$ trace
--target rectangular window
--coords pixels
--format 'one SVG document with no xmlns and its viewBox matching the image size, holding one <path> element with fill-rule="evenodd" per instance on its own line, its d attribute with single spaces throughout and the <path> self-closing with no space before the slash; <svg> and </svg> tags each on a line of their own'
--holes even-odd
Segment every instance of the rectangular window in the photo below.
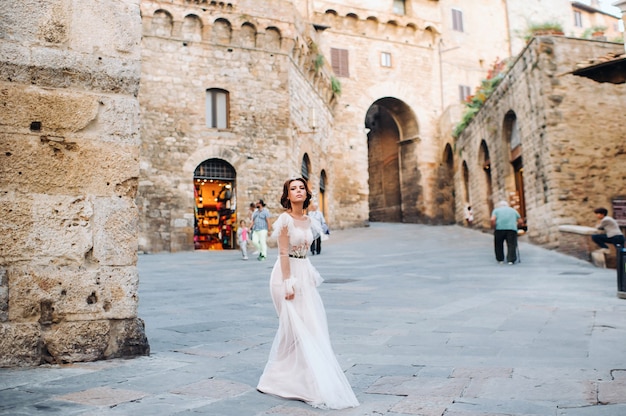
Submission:
<svg viewBox="0 0 626 416">
<path fill-rule="evenodd" d="M 459 97 L 461 102 L 463 102 L 467 100 L 467 99 L 471 94 L 471 89 L 469 86 L 463 85 L 459 85 Z"/>
<path fill-rule="evenodd" d="M 348 50 L 344 49 L 331 48 L 331 65 L 334 72 L 338 77 L 349 77 L 349 67 Z"/>
<path fill-rule="evenodd" d="M 393 3 L 393 13 L 400 15 L 406 15 L 405 0 L 394 0 Z"/>
<path fill-rule="evenodd" d="M 213 128 L 223 129 L 228 128 L 228 92 L 220 89 L 208 89 L 206 92 L 206 127 Z"/>
<path fill-rule="evenodd" d="M 582 18 L 582 13 L 579 11 L 574 11 L 574 26 L 577 27 L 583 27 Z"/>
<path fill-rule="evenodd" d="M 461 10 L 456 9 L 452 9 L 452 14 L 453 30 L 461 32 L 464 32 L 463 23 L 463 14 Z"/>
<path fill-rule="evenodd" d="M 381 55 L 381 66 L 386 67 L 390 67 L 392 66 L 391 61 L 391 54 L 386 52 L 382 52 Z"/>
</svg>

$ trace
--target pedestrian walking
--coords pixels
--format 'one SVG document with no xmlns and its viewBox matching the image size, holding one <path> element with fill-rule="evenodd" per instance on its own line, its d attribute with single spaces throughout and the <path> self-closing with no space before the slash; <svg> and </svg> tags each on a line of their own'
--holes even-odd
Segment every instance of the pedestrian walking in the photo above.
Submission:
<svg viewBox="0 0 626 416">
<path fill-rule="evenodd" d="M 260 261 L 267 259 L 267 238 L 268 234 L 271 230 L 271 226 L 270 221 L 271 215 L 264 202 L 261 198 L 256 205 L 256 209 L 252 215 L 253 221 L 252 232 L 252 242 L 259 254 L 257 259 Z"/>
<path fill-rule="evenodd" d="M 325 309 L 317 289 L 323 280 L 306 256 L 313 238 L 310 218 L 304 214 L 312 196 L 305 178 L 289 179 L 284 183 L 281 204 L 287 210 L 275 220 L 273 238 L 277 238 L 279 255 L 271 273 L 270 288 L 272 299 L 279 318 L 279 326 L 271 349 L 269 358 L 257 387 L 258 391 L 290 399 L 302 400 L 314 407 L 325 409 L 340 409 L 359 406 L 359 403 L 336 358 L 330 342 Z"/>
<path fill-rule="evenodd" d="M 518 224 L 521 218 L 520 214 L 515 209 L 511 208 L 506 201 L 500 201 L 492 212 L 491 219 L 491 226 L 495 229 L 494 234 L 494 244 L 496 260 L 500 263 L 504 263 L 504 249 L 503 247 L 505 240 L 507 245 L 507 260 L 508 264 L 512 265 L 516 262 L 517 258 L 516 252 L 517 248 L 517 234 Z"/>
</svg>

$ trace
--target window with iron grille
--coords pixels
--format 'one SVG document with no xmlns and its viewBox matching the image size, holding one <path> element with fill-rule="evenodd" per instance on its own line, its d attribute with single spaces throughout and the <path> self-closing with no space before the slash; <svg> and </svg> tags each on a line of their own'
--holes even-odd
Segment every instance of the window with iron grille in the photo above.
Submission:
<svg viewBox="0 0 626 416">
<path fill-rule="evenodd" d="M 334 72 L 338 77 L 349 77 L 349 59 L 348 50 L 344 49 L 331 48 L 331 65 Z"/>
<path fill-rule="evenodd" d="M 194 179 L 206 179 L 229 180 L 234 180 L 236 177 L 236 173 L 234 168 L 230 164 L 223 160 L 219 159 L 208 159 L 198 166 L 194 172 Z"/>
<path fill-rule="evenodd" d="M 453 30 L 461 32 L 464 32 L 463 23 L 463 14 L 461 10 L 456 9 L 452 9 L 452 14 Z"/>
<path fill-rule="evenodd" d="M 206 90 L 206 126 L 210 128 L 228 128 L 229 95 L 228 91 L 214 88 Z"/>
</svg>

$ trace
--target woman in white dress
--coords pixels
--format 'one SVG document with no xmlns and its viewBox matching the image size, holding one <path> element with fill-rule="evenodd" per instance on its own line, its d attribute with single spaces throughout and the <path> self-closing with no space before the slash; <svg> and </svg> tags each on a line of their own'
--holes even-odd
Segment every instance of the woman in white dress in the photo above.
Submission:
<svg viewBox="0 0 626 416">
<path fill-rule="evenodd" d="M 277 238 L 279 255 L 271 274 L 270 283 L 271 296 L 279 318 L 279 327 L 272 346 L 267 364 L 257 386 L 258 391 L 286 398 L 301 400 L 314 407 L 326 409 L 341 409 L 360 405 L 337 361 L 330 342 L 325 310 L 316 287 L 324 280 L 306 257 L 312 239 L 311 220 L 304 214 L 312 196 L 305 178 L 287 180 L 284 185 L 280 204 L 288 210 L 281 214 L 273 225 L 274 231 L 272 237 Z"/>
</svg>

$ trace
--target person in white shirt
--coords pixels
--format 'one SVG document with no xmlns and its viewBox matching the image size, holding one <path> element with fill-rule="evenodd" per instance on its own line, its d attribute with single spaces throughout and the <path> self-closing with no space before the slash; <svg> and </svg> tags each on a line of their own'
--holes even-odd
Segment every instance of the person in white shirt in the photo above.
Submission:
<svg viewBox="0 0 626 416">
<path fill-rule="evenodd" d="M 308 216 L 314 224 L 312 227 L 313 235 L 314 239 L 310 249 L 312 254 L 313 255 L 317 254 L 318 256 L 321 252 L 321 247 L 322 235 L 328 228 L 324 216 L 322 212 L 318 210 L 318 205 L 314 203 L 311 203 L 308 213 Z"/>
</svg>

